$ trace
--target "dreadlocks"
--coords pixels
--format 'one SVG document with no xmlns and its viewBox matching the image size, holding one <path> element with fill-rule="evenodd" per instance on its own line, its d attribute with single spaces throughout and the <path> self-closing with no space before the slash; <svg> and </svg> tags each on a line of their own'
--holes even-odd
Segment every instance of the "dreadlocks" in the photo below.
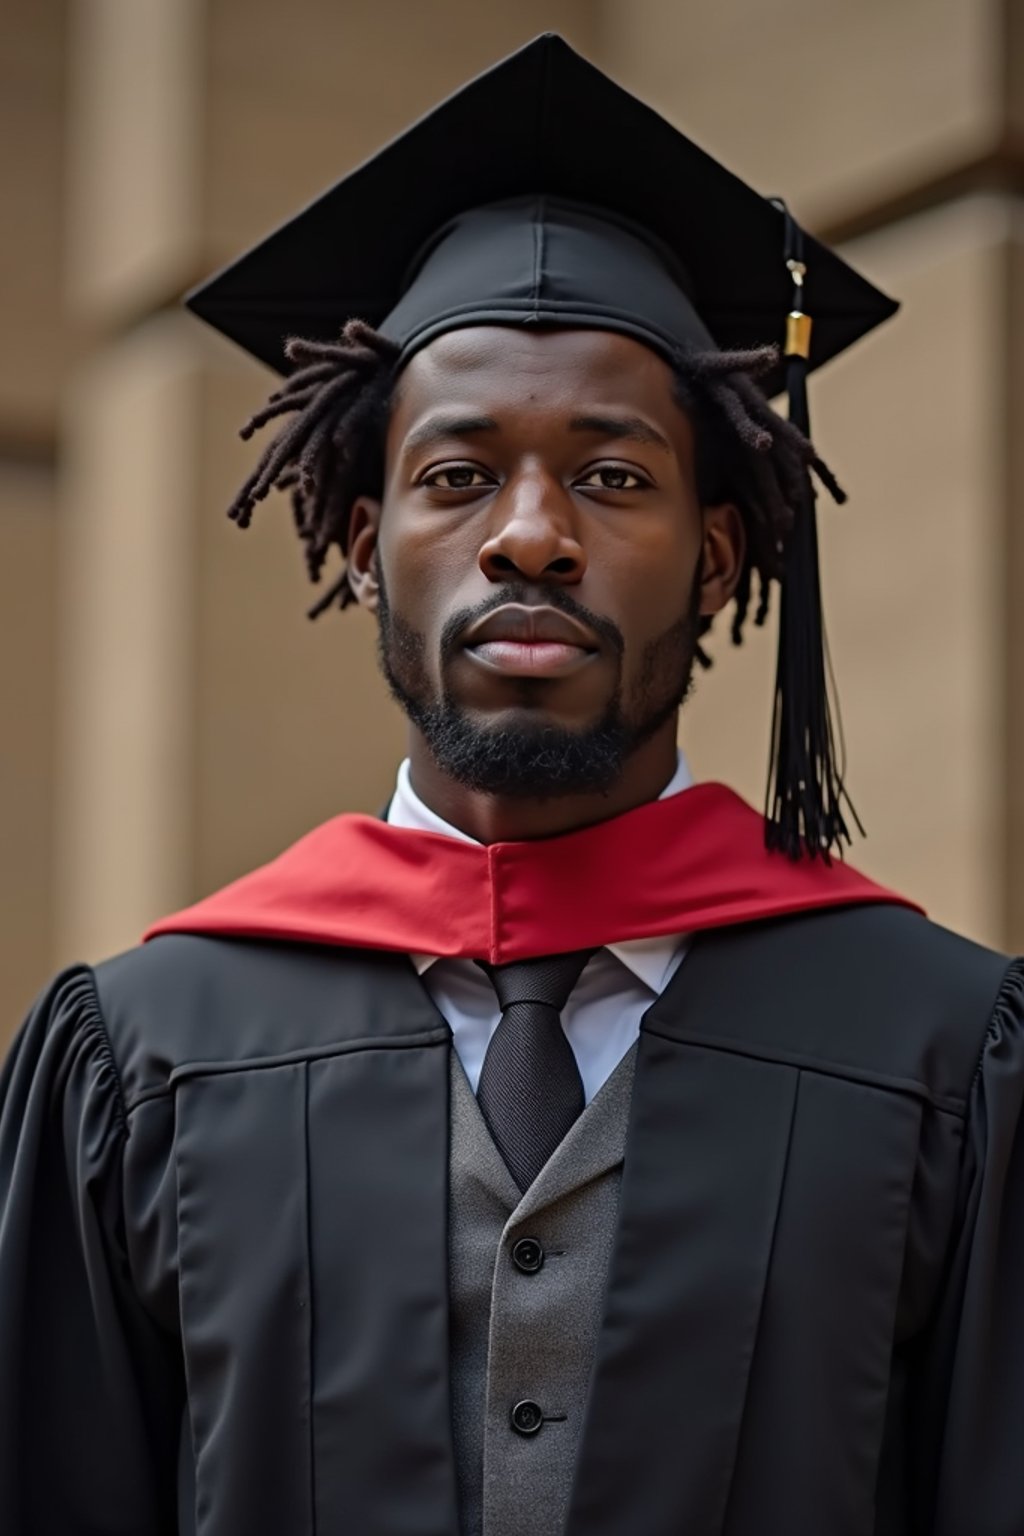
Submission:
<svg viewBox="0 0 1024 1536">
<path fill-rule="evenodd" d="M 383 442 L 389 398 L 400 349 L 359 320 L 348 322 L 336 343 L 292 338 L 284 350 L 296 369 L 240 431 L 245 440 L 271 421 L 290 414 L 293 418 L 269 444 L 227 513 L 242 529 L 249 526 L 255 505 L 273 489 L 290 490 L 296 531 L 302 543 L 309 579 L 318 584 L 332 544 L 345 556 L 350 508 L 359 495 L 378 487 L 383 473 Z M 308 612 L 313 619 L 332 606 L 345 607 L 353 598 L 344 569 Z"/>
<path fill-rule="evenodd" d="M 241 430 L 246 440 L 274 419 L 292 417 L 272 440 L 228 511 L 241 528 L 249 526 L 255 505 L 275 489 L 290 491 L 295 525 L 311 581 L 318 584 L 332 545 L 345 561 L 350 507 L 361 494 L 379 495 L 383 476 L 384 437 L 399 355 L 398 346 L 355 319 L 347 324 L 336 342 L 290 339 L 285 352 L 296 369 Z M 785 543 L 812 469 L 837 502 L 846 497 L 806 436 L 772 409 L 756 382 L 778 366 L 778 349 L 768 346 L 747 350 L 679 354 L 674 364 L 678 400 L 696 425 L 698 491 L 703 505 L 732 500 L 739 507 L 746 528 L 747 552 L 736 594 L 731 636 L 740 645 L 751 603 L 753 577 L 758 579 L 757 626 L 768 617 L 771 583 L 781 580 Z M 345 607 L 354 599 L 344 569 L 308 612 L 314 618 L 331 607 Z M 705 668 L 711 662 L 702 647 L 697 658 Z M 713 621 L 705 616 L 700 631 L 705 634 Z"/>
</svg>

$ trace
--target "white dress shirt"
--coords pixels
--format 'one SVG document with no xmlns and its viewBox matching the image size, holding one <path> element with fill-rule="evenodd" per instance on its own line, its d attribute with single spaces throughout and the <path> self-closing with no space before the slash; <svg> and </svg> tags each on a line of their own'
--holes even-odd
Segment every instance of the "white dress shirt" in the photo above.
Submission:
<svg viewBox="0 0 1024 1536">
<path fill-rule="evenodd" d="M 582 1078 L 586 1103 L 590 1101 L 638 1037 L 641 1017 L 666 986 L 683 958 L 686 943 L 683 934 L 617 942 L 599 950 L 588 962 L 562 1013 L 563 1027 L 572 1046 Z M 412 959 L 436 1007 L 452 1029 L 454 1046 L 475 1094 L 486 1050 L 500 1017 L 496 994 L 487 976 L 473 960 L 414 955 Z M 394 826 L 443 834 L 466 841 L 474 840 L 442 819 L 419 798 L 411 784 L 409 763 L 406 759 L 400 766 L 387 820 Z M 659 799 L 685 791 L 694 783 L 685 757 L 680 751 L 674 775 Z"/>
</svg>

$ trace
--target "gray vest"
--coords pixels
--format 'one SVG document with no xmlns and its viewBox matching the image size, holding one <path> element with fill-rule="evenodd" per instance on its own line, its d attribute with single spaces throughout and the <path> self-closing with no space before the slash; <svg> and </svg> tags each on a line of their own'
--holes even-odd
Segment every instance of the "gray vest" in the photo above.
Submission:
<svg viewBox="0 0 1024 1536">
<path fill-rule="evenodd" d="M 456 1053 L 452 1051 L 450 1169 L 451 1381 L 453 1428 L 463 1536 L 560 1536 L 564 1526 L 591 1369 L 595 1354 L 617 1210 L 636 1051 L 634 1045 L 595 1096 L 527 1192 L 521 1196 L 494 1144 Z M 512 1409 L 523 1400 L 540 1406 L 545 1420 L 535 1433 L 520 1433 L 530 1414 L 520 1414 L 520 1431 L 512 1426 Z M 516 1248 L 526 1237 L 535 1245 Z"/>
</svg>

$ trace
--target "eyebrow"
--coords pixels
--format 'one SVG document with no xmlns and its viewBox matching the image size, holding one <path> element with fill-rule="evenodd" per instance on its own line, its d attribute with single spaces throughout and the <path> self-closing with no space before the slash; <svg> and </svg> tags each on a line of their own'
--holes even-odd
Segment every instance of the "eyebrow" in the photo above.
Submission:
<svg viewBox="0 0 1024 1536">
<path fill-rule="evenodd" d="M 575 432 L 597 434 L 609 438 L 634 441 L 658 447 L 668 452 L 672 451 L 668 439 L 655 427 L 640 417 L 589 414 L 573 417 L 568 428 Z M 498 430 L 499 424 L 493 417 L 437 414 L 429 417 L 408 434 L 403 445 L 404 454 L 440 441 L 469 436 L 482 432 Z"/>
<path fill-rule="evenodd" d="M 493 417 L 482 416 L 435 415 L 426 419 L 407 436 L 403 445 L 403 452 L 408 453 L 416 449 L 442 440 L 467 436 L 486 431 L 497 430 L 498 424 Z"/>
<path fill-rule="evenodd" d="M 630 416 L 581 415 L 570 420 L 570 430 L 598 434 L 611 438 L 630 440 L 656 446 L 671 452 L 671 446 L 667 438 L 653 426 L 642 418 Z"/>
</svg>

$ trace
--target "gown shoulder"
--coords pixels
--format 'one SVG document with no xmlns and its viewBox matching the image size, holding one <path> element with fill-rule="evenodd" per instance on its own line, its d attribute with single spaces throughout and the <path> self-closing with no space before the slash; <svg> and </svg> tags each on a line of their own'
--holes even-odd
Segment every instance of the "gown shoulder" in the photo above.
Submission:
<svg viewBox="0 0 1024 1536">
<path fill-rule="evenodd" d="M 989 1018 L 968 1090 L 955 1210 L 954 1240 L 944 1262 L 944 1282 L 929 1332 L 918 1394 L 920 1410 L 914 1448 L 921 1468 L 918 1485 L 929 1490 L 922 1528 L 939 1536 L 995 1536 L 1024 1529 L 1024 1485 L 1019 1452 L 1019 1428 L 1024 1415 L 1024 961 L 1015 960 L 1006 968 Z"/>
<path fill-rule="evenodd" d="M 714 1021 L 714 1034 L 723 1047 L 891 1086 L 962 1114 L 987 1032 L 1013 964 L 1009 957 L 948 931 L 916 911 L 892 905 L 864 905 L 797 915 L 695 936 L 689 954 L 651 1013 L 668 1032 L 684 1038 L 696 1017 Z"/>
<path fill-rule="evenodd" d="M 175 1072 L 201 1064 L 261 1059 L 324 1049 L 366 1034 L 405 1034 L 445 1027 L 405 954 L 249 939 L 167 934 L 105 961 L 94 969 L 96 992 L 128 1107 L 171 1086 Z"/>
</svg>

